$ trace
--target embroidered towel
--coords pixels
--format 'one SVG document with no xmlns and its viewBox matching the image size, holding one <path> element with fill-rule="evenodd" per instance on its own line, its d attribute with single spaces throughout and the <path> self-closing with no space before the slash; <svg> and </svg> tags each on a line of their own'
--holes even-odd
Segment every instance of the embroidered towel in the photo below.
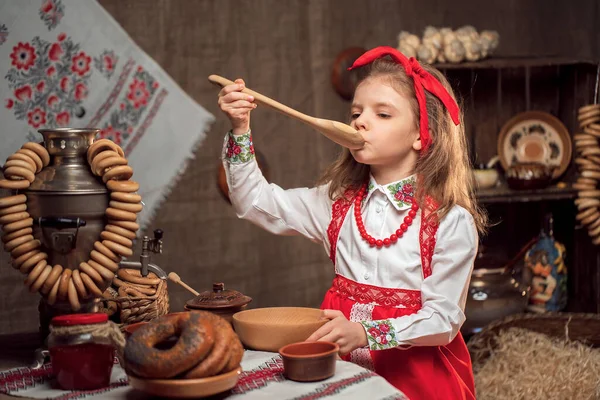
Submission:
<svg viewBox="0 0 600 400">
<path fill-rule="evenodd" d="M 185 93 L 152 59 L 139 48 L 111 16 L 95 0 L 0 0 L 0 99 L 3 103 L 0 109 L 0 165 L 26 141 L 41 141 L 41 136 L 36 130 L 51 127 L 97 127 L 103 130 L 101 136 L 113 140 L 123 148 L 134 171 L 132 180 L 138 181 L 145 208 L 137 217 L 142 227 L 149 222 L 155 210 L 185 167 L 193 152 L 201 143 L 214 117 Z"/>
</svg>

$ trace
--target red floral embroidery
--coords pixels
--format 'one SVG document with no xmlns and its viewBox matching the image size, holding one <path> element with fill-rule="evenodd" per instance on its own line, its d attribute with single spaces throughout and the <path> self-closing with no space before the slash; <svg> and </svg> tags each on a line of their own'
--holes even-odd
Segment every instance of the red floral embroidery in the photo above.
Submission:
<svg viewBox="0 0 600 400">
<path fill-rule="evenodd" d="M 46 114 L 43 110 L 39 108 L 36 108 L 32 111 L 28 112 L 27 116 L 29 125 L 30 125 L 35 128 L 38 128 L 46 123 Z"/>
<path fill-rule="evenodd" d="M 32 92 L 31 87 L 28 85 L 22 87 L 15 90 L 14 93 L 15 97 L 20 101 L 24 101 L 31 98 Z"/>
<path fill-rule="evenodd" d="M 357 283 L 340 275 L 336 275 L 334 279 L 330 290 L 344 297 L 355 301 L 359 303 L 366 304 L 374 303 L 380 306 L 391 307 L 403 307 L 409 309 L 414 309 L 418 310 L 421 306 L 421 294 L 419 290 L 414 290 L 387 288 Z"/>
<path fill-rule="evenodd" d="M 150 96 L 150 94 L 146 86 L 146 83 L 135 78 L 133 82 L 129 87 L 130 91 L 127 95 L 127 99 L 130 100 L 135 108 L 138 108 L 143 105 L 147 105 L 148 100 Z"/>
<path fill-rule="evenodd" d="M 78 83 L 75 88 L 74 96 L 76 100 L 83 100 L 86 96 L 87 98 L 87 93 L 88 93 L 86 85 L 82 83 Z"/>
<path fill-rule="evenodd" d="M 114 70 L 115 59 L 114 56 L 109 55 L 105 55 L 103 59 L 104 63 L 104 67 L 107 71 L 111 71 Z"/>
<path fill-rule="evenodd" d="M 36 59 L 35 48 L 28 43 L 19 42 L 17 46 L 14 47 L 10 57 L 12 60 L 11 64 L 19 70 L 27 70 L 34 65 Z"/>
<path fill-rule="evenodd" d="M 59 102 L 58 96 L 52 95 L 48 97 L 47 103 L 49 107 L 52 107 Z"/>
<path fill-rule="evenodd" d="M 411 195 L 412 193 L 412 191 L 405 193 L 399 191 L 395 193 L 394 198 L 399 201 L 405 203 L 412 204 L 414 199 L 413 198 Z"/>
<path fill-rule="evenodd" d="M 48 58 L 52 61 L 56 61 L 60 60 L 61 57 L 64 52 L 60 44 L 61 43 L 53 43 L 50 48 L 48 54 Z"/>
<path fill-rule="evenodd" d="M 227 156 L 228 158 L 232 158 L 235 155 L 237 155 L 241 153 L 241 147 L 237 145 L 233 145 L 235 146 L 228 148 L 227 152 Z"/>
<path fill-rule="evenodd" d="M 72 62 L 71 71 L 81 76 L 85 75 L 90 69 L 91 57 L 87 56 L 82 50 L 79 54 L 72 58 Z"/>
<path fill-rule="evenodd" d="M 110 50 L 104 50 L 99 56 L 94 58 L 94 65 L 106 78 L 110 78 L 114 72 L 118 61 L 118 58 L 114 52 Z"/>
<path fill-rule="evenodd" d="M 6 99 L 5 102 L 5 107 L 8 109 L 12 108 L 12 107 L 14 104 L 13 100 L 11 99 Z"/>
<path fill-rule="evenodd" d="M 121 142 L 125 144 L 129 143 L 130 139 L 134 134 L 133 129 L 138 126 L 143 114 L 152 100 L 157 100 L 155 95 L 156 79 L 141 67 L 138 67 L 132 77 L 128 86 L 129 90 L 121 97 L 115 98 L 114 103 L 119 105 L 119 109 L 114 109 L 111 113 L 108 121 L 104 123 L 103 129 L 105 132 L 105 137 L 109 138 L 118 143 Z M 136 136 L 142 127 L 136 129 Z M 126 70 L 130 64 L 129 61 L 125 66 Z M 95 59 L 95 66 L 98 67 Z"/>
<path fill-rule="evenodd" d="M 435 201 L 431 197 L 426 197 L 425 206 L 421 208 L 421 224 L 419 236 L 421 259 L 422 263 L 423 277 L 426 278 L 430 276 L 432 272 L 431 264 L 436 242 L 436 235 L 439 224 L 435 213 L 438 207 Z"/>
<path fill-rule="evenodd" d="M 340 230 L 346 215 L 352 203 L 352 200 L 355 195 L 355 191 L 350 190 L 346 190 L 343 196 L 334 202 L 332 206 L 332 218 L 327 230 L 328 238 L 330 245 L 330 258 L 334 265 L 336 265 L 335 261 L 337 245 Z"/>
<path fill-rule="evenodd" d="M 60 82 L 60 86 L 61 88 L 64 92 L 68 92 L 70 88 L 70 81 L 68 77 L 63 77 Z"/>
<path fill-rule="evenodd" d="M 49 13 L 54 10 L 55 10 L 55 6 L 53 1 L 51 0 L 46 0 L 42 5 L 40 8 L 40 10 L 44 13 Z"/>
<path fill-rule="evenodd" d="M 122 141 L 122 134 L 120 131 L 116 130 L 110 125 L 108 125 L 107 128 L 103 129 L 100 134 L 101 139 L 102 138 L 108 138 L 110 139 L 118 145 L 120 145 Z"/>
<path fill-rule="evenodd" d="M 73 118 L 85 115 L 85 110 L 81 104 L 88 94 L 88 81 L 90 77 L 90 57 L 79 48 L 79 44 L 74 42 L 63 33 L 58 36 L 58 41 L 50 42 L 35 37 L 28 43 L 21 43 L 13 49 L 11 56 L 13 63 L 5 77 L 9 87 L 14 93 L 11 109 L 17 119 L 26 121 L 33 128 L 45 127 L 64 126 L 66 122 L 71 123 Z M 56 0 L 43 7 L 44 10 L 51 6 L 57 11 L 62 7 L 60 0 Z"/>
<path fill-rule="evenodd" d="M 70 118 L 70 114 L 66 111 L 64 111 L 56 115 L 56 121 L 59 126 L 66 126 L 69 124 Z"/>
<path fill-rule="evenodd" d="M 42 4 L 39 10 L 39 14 L 42 20 L 47 26 L 49 30 L 53 29 L 57 26 L 64 15 L 64 7 L 61 0 L 45 0 Z"/>
</svg>

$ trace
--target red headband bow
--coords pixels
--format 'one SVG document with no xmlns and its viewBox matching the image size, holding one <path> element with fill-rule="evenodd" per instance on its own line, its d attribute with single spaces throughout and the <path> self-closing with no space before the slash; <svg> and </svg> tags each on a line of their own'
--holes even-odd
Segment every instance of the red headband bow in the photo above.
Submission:
<svg viewBox="0 0 600 400">
<path fill-rule="evenodd" d="M 444 105 L 448 111 L 455 125 L 459 125 L 459 108 L 455 101 L 448 92 L 438 80 L 422 68 L 418 61 L 414 57 L 408 58 L 396 49 L 388 46 L 380 46 L 366 52 L 358 58 L 348 70 L 349 70 L 369 64 L 379 58 L 389 55 L 398 63 L 404 67 L 407 76 L 412 77 L 414 82 L 414 87 L 420 111 L 420 136 L 423 152 L 427 149 L 431 143 L 428 124 L 428 117 L 426 105 L 425 89 L 437 97 Z"/>
</svg>

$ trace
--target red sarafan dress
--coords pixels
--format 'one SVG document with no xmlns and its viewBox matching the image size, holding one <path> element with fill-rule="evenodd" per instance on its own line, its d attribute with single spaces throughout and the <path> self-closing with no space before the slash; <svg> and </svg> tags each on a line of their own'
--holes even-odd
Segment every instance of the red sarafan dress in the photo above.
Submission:
<svg viewBox="0 0 600 400">
<path fill-rule="evenodd" d="M 373 370 L 399 389 L 412 400 L 455 399 L 475 399 L 474 381 L 470 356 L 465 341 L 460 333 L 446 346 L 415 346 L 407 348 L 391 348 L 379 350 L 358 349 L 343 358 L 355 362 Z M 359 321 L 371 320 L 375 321 L 401 317 L 417 313 L 421 308 L 421 294 L 419 290 L 399 288 L 387 288 L 359 283 L 338 274 L 336 268 L 336 276 L 321 305 L 321 309 L 333 309 L 342 311 L 348 320 Z M 422 214 L 419 237 L 423 278 L 427 278 L 432 273 L 431 262 L 436 240 L 437 224 L 428 224 Z M 346 197 L 335 201 L 332 207 L 332 218 L 328 230 L 330 246 L 330 257 L 335 266 L 337 244 L 341 227 L 352 203 Z M 388 325 L 383 325 L 371 327 L 370 336 L 380 337 L 385 341 Z"/>
</svg>

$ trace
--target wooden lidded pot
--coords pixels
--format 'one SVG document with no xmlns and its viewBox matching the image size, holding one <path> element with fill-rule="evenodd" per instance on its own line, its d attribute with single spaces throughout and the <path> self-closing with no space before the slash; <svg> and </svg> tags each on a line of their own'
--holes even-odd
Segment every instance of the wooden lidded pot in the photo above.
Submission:
<svg viewBox="0 0 600 400">
<path fill-rule="evenodd" d="M 252 300 L 250 297 L 246 296 L 239 292 L 231 289 L 225 289 L 224 283 L 213 283 L 213 290 L 203 292 L 194 298 L 186 302 L 184 307 L 187 311 L 196 310 L 209 311 L 222 317 L 232 324 L 232 315 L 245 309 Z"/>
</svg>

